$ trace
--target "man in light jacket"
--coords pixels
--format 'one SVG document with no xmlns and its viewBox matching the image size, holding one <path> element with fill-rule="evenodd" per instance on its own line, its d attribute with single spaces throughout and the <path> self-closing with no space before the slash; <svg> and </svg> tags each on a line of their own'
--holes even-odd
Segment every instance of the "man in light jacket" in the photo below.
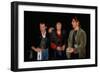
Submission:
<svg viewBox="0 0 100 73">
<path fill-rule="evenodd" d="M 85 31 L 81 28 L 80 29 L 80 25 L 79 21 L 76 16 L 72 18 L 72 26 L 73 30 L 71 30 L 69 35 L 68 42 L 68 48 L 66 50 L 67 57 L 70 59 L 79 59 L 86 58 L 86 35 Z"/>
</svg>

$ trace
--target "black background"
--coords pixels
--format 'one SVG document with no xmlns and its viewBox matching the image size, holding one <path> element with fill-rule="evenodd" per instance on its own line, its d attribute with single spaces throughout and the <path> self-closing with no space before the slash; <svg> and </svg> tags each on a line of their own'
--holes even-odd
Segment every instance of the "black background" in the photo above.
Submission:
<svg viewBox="0 0 100 73">
<path fill-rule="evenodd" d="M 38 12 L 24 11 L 24 61 L 26 62 L 28 61 L 32 61 L 31 57 L 30 59 L 31 52 L 31 48 L 32 44 L 34 41 L 34 37 L 36 37 L 36 33 L 39 32 L 39 24 L 40 22 L 44 22 L 46 23 L 48 27 L 55 27 L 56 22 L 59 21 L 62 23 L 64 31 L 65 30 L 66 30 L 66 34 L 68 35 L 66 38 L 68 39 L 69 34 L 70 30 L 72 30 L 71 21 L 73 16 L 79 17 L 78 18 L 80 22 L 81 28 L 86 32 L 87 38 L 86 53 L 86 58 L 90 58 L 90 14 L 82 14 L 66 13 L 57 13 L 51 12 L 53 13 L 49 12 Z"/>
</svg>

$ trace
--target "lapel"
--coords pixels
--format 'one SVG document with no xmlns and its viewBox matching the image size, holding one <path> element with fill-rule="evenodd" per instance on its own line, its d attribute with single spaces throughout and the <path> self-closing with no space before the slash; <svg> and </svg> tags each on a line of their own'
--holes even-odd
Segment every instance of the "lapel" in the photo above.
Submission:
<svg viewBox="0 0 100 73">
<path fill-rule="evenodd" d="M 77 43 L 78 44 L 80 37 L 79 39 L 80 31 L 80 27 L 78 31 L 77 32 L 77 33 L 75 37 L 75 40 Z"/>
</svg>

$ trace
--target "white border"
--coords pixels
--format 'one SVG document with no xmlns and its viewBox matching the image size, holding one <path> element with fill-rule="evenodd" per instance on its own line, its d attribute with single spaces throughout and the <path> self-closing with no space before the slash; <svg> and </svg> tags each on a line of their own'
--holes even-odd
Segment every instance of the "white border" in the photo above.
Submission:
<svg viewBox="0 0 100 73">
<path fill-rule="evenodd" d="M 95 64 L 95 11 L 94 9 L 90 9 L 74 8 L 66 8 L 68 7 L 64 8 L 60 7 L 56 7 L 40 6 L 36 6 L 32 5 L 32 6 L 23 5 L 19 5 L 18 8 L 18 68 L 34 68 L 38 67 L 37 68 L 41 67 L 45 67 L 60 66 L 67 66 L 78 65 L 91 64 Z M 90 17 L 90 19 L 91 33 L 90 37 L 91 35 L 91 41 L 90 45 L 91 43 L 91 47 L 90 54 L 91 58 L 89 59 L 73 60 L 68 60 L 52 61 L 42 61 L 38 62 L 40 61 L 36 62 L 37 61 L 33 62 L 24 62 L 24 11 L 35 11 L 50 12 L 55 12 L 70 13 L 77 13 L 90 14 L 91 19 Z"/>
</svg>

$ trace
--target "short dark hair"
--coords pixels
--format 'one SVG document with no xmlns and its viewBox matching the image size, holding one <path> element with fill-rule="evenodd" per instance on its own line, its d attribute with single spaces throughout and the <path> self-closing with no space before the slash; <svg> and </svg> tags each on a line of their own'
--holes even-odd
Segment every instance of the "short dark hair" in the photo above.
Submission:
<svg viewBox="0 0 100 73">
<path fill-rule="evenodd" d="M 57 21 L 56 24 L 59 23 L 63 24 L 59 21 Z"/>
<path fill-rule="evenodd" d="M 45 25 L 46 27 L 46 23 L 44 22 L 40 22 L 41 25 Z"/>
</svg>

